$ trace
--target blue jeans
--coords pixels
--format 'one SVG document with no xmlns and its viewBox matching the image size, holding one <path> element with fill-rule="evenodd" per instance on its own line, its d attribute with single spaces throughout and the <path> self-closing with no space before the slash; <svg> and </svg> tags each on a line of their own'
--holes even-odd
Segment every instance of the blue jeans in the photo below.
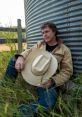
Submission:
<svg viewBox="0 0 82 117">
<path fill-rule="evenodd" d="M 15 68 L 15 58 L 13 58 L 15 57 L 11 58 L 8 64 L 4 78 L 4 79 L 8 79 L 8 78 L 12 80 L 13 81 L 15 81 L 18 75 L 18 73 L 16 69 Z"/>
<path fill-rule="evenodd" d="M 21 113 L 20 116 L 21 117 L 23 117 L 24 114 L 24 116 L 29 114 L 29 117 L 30 117 L 30 112 L 28 113 L 29 108 L 31 110 L 32 110 L 33 113 L 37 113 L 37 109 L 40 105 L 41 107 L 44 112 L 48 110 L 48 109 L 53 107 L 55 105 L 57 98 L 57 92 L 55 87 L 54 86 L 50 87 L 52 88 L 46 89 L 39 87 L 37 87 L 36 90 L 38 98 L 39 99 L 35 101 L 37 102 L 33 102 L 29 105 L 27 105 L 23 104 L 18 107 L 19 112 Z M 13 58 L 11 58 L 7 67 L 7 68 L 5 75 L 4 79 L 5 77 L 5 79 L 9 78 L 13 80 L 15 80 L 17 77 L 18 73 L 16 69 L 15 68 L 15 59 Z M 16 117 L 15 115 L 14 117 Z"/>
</svg>

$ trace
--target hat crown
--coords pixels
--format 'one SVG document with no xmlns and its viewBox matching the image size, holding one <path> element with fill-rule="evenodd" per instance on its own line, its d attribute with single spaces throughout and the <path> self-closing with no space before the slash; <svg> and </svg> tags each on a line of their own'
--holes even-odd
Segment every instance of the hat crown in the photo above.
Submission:
<svg viewBox="0 0 82 117">
<path fill-rule="evenodd" d="M 51 56 L 49 55 L 41 55 L 37 56 L 34 60 L 32 64 L 32 70 L 33 74 L 34 74 L 38 76 L 43 75 L 48 69 L 50 64 L 51 58 Z"/>
</svg>

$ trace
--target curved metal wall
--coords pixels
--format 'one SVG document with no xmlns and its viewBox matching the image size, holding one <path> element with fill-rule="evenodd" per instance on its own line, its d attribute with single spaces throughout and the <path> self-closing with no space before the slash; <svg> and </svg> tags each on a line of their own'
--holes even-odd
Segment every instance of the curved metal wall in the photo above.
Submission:
<svg viewBox="0 0 82 117">
<path fill-rule="evenodd" d="M 74 73 L 82 73 L 82 0 L 24 0 L 25 12 L 26 32 L 28 48 L 29 48 L 34 45 L 37 41 L 42 39 L 41 33 L 40 31 L 40 27 L 42 24 L 43 23 L 47 21 L 51 21 L 55 23 L 57 26 L 57 27 L 60 32 L 60 33 L 59 37 L 63 39 L 66 45 L 69 46 L 72 52 L 73 57 L 74 69 Z"/>
</svg>

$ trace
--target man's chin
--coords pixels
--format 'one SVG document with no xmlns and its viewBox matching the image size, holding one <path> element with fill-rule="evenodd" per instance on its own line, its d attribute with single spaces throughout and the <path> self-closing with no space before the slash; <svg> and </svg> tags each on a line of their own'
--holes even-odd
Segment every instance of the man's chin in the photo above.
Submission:
<svg viewBox="0 0 82 117">
<path fill-rule="evenodd" d="M 47 43 L 50 41 L 48 40 L 43 40 Z"/>
</svg>

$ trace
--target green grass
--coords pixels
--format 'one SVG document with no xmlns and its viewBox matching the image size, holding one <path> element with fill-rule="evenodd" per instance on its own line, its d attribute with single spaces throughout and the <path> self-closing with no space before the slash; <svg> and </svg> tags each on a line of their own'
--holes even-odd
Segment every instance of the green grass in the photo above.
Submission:
<svg viewBox="0 0 82 117">
<path fill-rule="evenodd" d="M 33 89 L 28 85 L 27 84 L 22 78 L 20 74 L 19 75 L 16 81 L 16 83 L 13 83 L 11 80 L 7 81 L 3 81 L 3 84 L 2 81 L 7 65 L 10 58 L 12 56 L 15 54 L 15 51 L 11 51 L 9 52 L 4 52 L 0 53 L 0 80 L 1 78 L 0 83 L 1 83 L 0 86 L 0 117 L 13 117 L 13 112 L 17 112 L 18 114 L 17 108 L 20 104 L 24 103 L 25 104 L 29 103 L 34 100 L 36 99 L 36 95 L 34 91 L 33 92 L 34 88 Z M 55 107 L 51 110 L 49 110 L 49 114 L 47 115 L 41 111 L 41 107 L 39 107 L 39 113 L 38 117 L 82 117 L 82 91 L 78 88 L 74 89 L 70 91 L 66 92 L 62 94 L 61 90 Z M 82 86 L 82 74 L 81 75 L 77 75 L 79 76 L 73 81 L 76 83 L 80 86 Z"/>
<path fill-rule="evenodd" d="M 3 76 L 5 71 L 10 57 L 13 56 L 14 52 L 15 51 L 12 51 L 8 52 L 0 52 L 0 78 L 1 80 Z"/>
<path fill-rule="evenodd" d="M 0 32 L 0 37 L 6 38 L 7 39 L 7 43 L 11 48 L 10 52 L 1 52 L 0 55 L 0 117 L 13 117 L 13 113 L 16 112 L 18 114 L 19 114 L 17 108 L 19 105 L 23 103 L 26 104 L 31 103 L 29 102 L 33 101 L 37 98 L 36 93 L 34 87 L 32 87 L 25 82 L 20 74 L 19 74 L 17 79 L 15 83 L 14 83 L 10 80 L 7 81 L 3 80 L 3 79 L 8 62 L 11 57 L 16 53 L 17 53 L 17 50 L 15 50 L 13 51 L 10 40 L 9 39 L 13 38 L 17 38 L 17 33 L 5 32 Z M 39 117 L 82 117 L 82 91 L 78 88 L 68 91 L 65 91 L 63 94 L 60 90 L 57 102 L 54 108 L 50 110 L 48 116 L 47 114 L 42 112 L 42 107 L 40 106 L 38 106 L 39 111 L 38 116 Z M 76 79 L 73 79 L 73 80 L 78 86 L 82 86 L 82 74 L 79 74 Z M 13 45 L 14 47 L 14 44 Z"/>
</svg>

